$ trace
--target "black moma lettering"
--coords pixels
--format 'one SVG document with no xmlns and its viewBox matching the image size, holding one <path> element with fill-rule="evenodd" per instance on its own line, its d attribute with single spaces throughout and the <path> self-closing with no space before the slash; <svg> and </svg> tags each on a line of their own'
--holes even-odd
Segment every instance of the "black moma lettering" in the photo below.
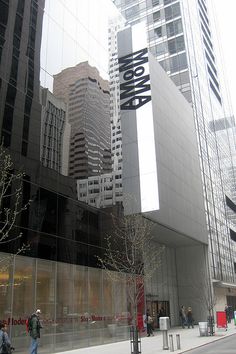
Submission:
<svg viewBox="0 0 236 354">
<path fill-rule="evenodd" d="M 127 71 L 128 70 L 141 65 L 147 62 L 148 62 L 147 49 L 148 48 L 144 48 L 144 49 L 137 51 L 128 55 L 122 57 L 118 59 L 119 67 L 119 72 Z"/>
<path fill-rule="evenodd" d="M 146 75 L 130 81 L 125 82 L 120 85 L 120 93 L 121 91 L 120 98 L 121 100 L 127 98 L 131 96 L 137 95 L 150 90 L 150 84 L 144 84 L 148 81 L 150 81 L 150 76 L 148 75 Z"/>
<path fill-rule="evenodd" d="M 150 101 L 151 101 L 151 97 L 150 95 L 148 96 L 135 96 L 125 102 L 121 104 L 121 110 L 135 110 L 139 108 Z"/>
<path fill-rule="evenodd" d="M 134 69 L 135 70 L 130 69 L 124 73 L 123 78 L 123 79 L 127 81 L 128 80 L 130 80 L 134 78 L 134 76 L 138 76 L 138 77 L 142 75 L 143 75 L 143 74 L 145 70 L 143 66 L 140 66 Z"/>
<path fill-rule="evenodd" d="M 141 107 L 145 104 L 151 101 L 151 95 L 141 95 L 150 90 L 150 75 L 143 75 L 145 72 L 145 66 L 144 64 L 148 62 L 148 53 L 147 48 L 145 48 L 123 57 L 119 59 L 119 70 L 122 76 L 122 83 L 120 84 L 120 88 L 121 110 L 135 110 Z"/>
</svg>

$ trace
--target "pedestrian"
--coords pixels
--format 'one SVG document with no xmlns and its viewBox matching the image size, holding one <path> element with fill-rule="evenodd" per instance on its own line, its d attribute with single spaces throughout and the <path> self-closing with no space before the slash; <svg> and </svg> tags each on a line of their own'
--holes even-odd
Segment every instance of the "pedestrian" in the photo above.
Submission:
<svg viewBox="0 0 236 354">
<path fill-rule="evenodd" d="M 160 324 L 160 322 L 159 324 L 160 320 L 160 317 L 166 317 L 166 313 L 163 307 L 161 307 L 158 313 L 157 320 L 157 324 L 159 328 Z"/>
<path fill-rule="evenodd" d="M 10 339 L 9 339 L 7 331 L 7 325 L 3 323 L 0 323 L 0 353 L 3 354 L 11 354 L 14 349 L 11 345 Z"/>
<path fill-rule="evenodd" d="M 150 314 L 149 310 L 148 308 L 146 315 L 145 324 L 146 322 L 147 328 L 147 336 L 149 337 L 150 335 L 154 336 L 153 331 L 153 319 Z"/>
<path fill-rule="evenodd" d="M 192 309 L 191 307 L 188 307 L 186 316 L 187 318 L 187 324 L 189 329 L 191 325 L 192 328 L 194 328 L 194 322 L 193 318 Z"/>
<path fill-rule="evenodd" d="M 181 321 L 182 328 L 185 328 L 186 322 L 186 316 L 185 307 L 186 306 L 182 305 L 179 312 L 179 316 Z"/>
<path fill-rule="evenodd" d="M 159 317 L 166 317 L 166 313 L 164 308 L 162 306 L 159 311 Z"/>
<path fill-rule="evenodd" d="M 225 307 L 225 311 L 226 315 L 227 323 L 231 323 L 231 310 L 230 305 L 229 307 L 226 303 Z"/>
<path fill-rule="evenodd" d="M 29 353 L 32 354 L 37 354 L 38 342 L 38 338 L 40 338 L 40 330 L 42 327 L 40 320 L 41 310 L 39 309 L 37 309 L 31 316 L 29 320 L 29 332 L 31 339 L 30 349 Z"/>
</svg>

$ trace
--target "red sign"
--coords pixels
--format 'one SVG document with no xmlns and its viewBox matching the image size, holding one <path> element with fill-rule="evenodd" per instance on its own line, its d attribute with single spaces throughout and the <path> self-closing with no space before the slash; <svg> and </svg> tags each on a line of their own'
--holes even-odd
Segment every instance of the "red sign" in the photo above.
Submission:
<svg viewBox="0 0 236 354">
<path fill-rule="evenodd" d="M 227 323 L 226 312 L 224 311 L 218 311 L 216 312 L 217 328 L 227 328 Z"/>
<path fill-rule="evenodd" d="M 143 317 L 142 313 L 138 313 L 137 318 L 137 322 L 138 330 L 141 331 L 143 330 L 144 326 Z"/>
</svg>

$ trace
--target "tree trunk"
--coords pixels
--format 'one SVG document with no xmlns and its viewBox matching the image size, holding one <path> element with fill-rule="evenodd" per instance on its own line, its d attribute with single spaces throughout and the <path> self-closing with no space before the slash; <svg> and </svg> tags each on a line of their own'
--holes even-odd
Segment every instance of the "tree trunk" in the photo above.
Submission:
<svg viewBox="0 0 236 354">
<path fill-rule="evenodd" d="M 139 333 L 137 323 L 137 309 L 135 305 L 134 311 L 134 315 L 132 329 L 131 327 L 132 339 L 133 345 L 131 346 L 132 350 L 132 353 L 130 354 L 139 354 L 141 353 L 141 349 L 139 352 L 139 341 L 140 343 L 139 337 Z"/>
<path fill-rule="evenodd" d="M 139 344 L 140 340 L 139 339 L 139 335 L 138 328 L 134 325 L 132 325 L 130 331 L 131 329 L 131 354 L 139 354 L 142 352 L 140 351 L 139 350 Z"/>
</svg>

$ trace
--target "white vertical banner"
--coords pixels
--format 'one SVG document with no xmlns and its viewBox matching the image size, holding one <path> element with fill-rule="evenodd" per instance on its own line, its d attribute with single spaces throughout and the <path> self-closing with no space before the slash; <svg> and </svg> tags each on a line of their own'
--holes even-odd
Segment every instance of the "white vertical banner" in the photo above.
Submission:
<svg viewBox="0 0 236 354">
<path fill-rule="evenodd" d="M 156 158 L 155 143 L 153 120 L 153 112 L 151 98 L 150 76 L 149 69 L 145 23 L 140 23 L 132 27 L 132 52 L 119 58 L 120 84 L 120 95 L 121 117 L 124 110 L 126 113 L 123 119 L 127 119 L 127 111 L 135 112 L 136 117 L 138 152 L 139 173 L 141 206 L 141 212 L 147 212 L 159 209 L 159 199 Z"/>
</svg>

